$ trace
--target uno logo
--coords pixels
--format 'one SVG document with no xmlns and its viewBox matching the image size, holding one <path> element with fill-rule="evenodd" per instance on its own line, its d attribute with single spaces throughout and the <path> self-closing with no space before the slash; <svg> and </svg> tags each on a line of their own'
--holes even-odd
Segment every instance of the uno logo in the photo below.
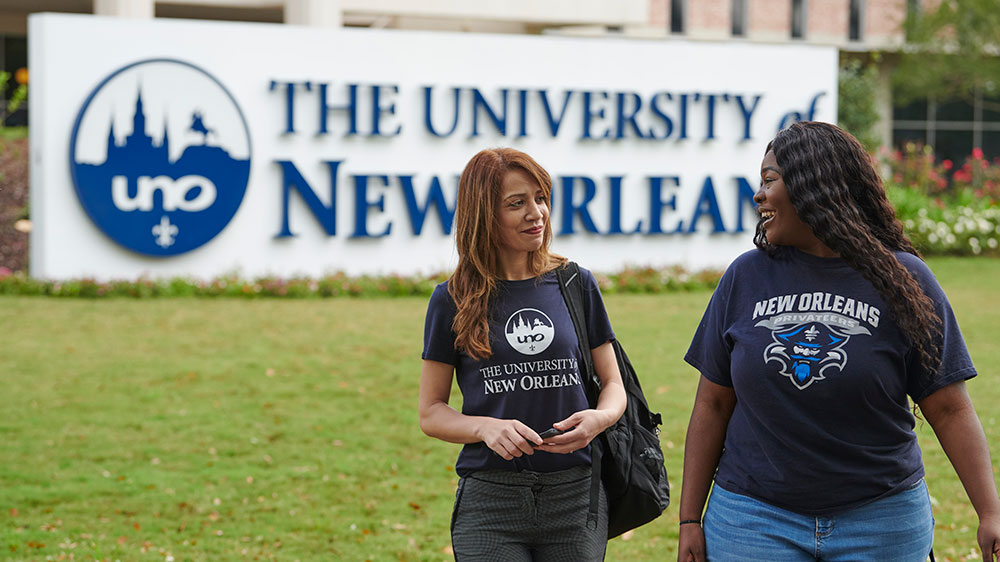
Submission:
<svg viewBox="0 0 1000 562">
<path fill-rule="evenodd" d="M 250 138 L 246 121 L 235 99 L 216 78 L 188 62 L 166 59 L 151 59 L 133 63 L 111 73 L 90 94 L 78 113 L 71 136 L 70 165 L 75 190 L 90 219 L 111 239 L 130 250 L 153 256 L 168 256 L 186 253 L 210 241 L 227 226 L 242 202 L 250 175 Z"/>
<path fill-rule="evenodd" d="M 506 338 L 511 347 L 524 355 L 535 355 L 547 349 L 552 342 L 554 335 L 554 328 L 551 319 L 542 311 L 531 308 L 524 308 L 513 313 L 508 320 L 505 327 Z"/>
</svg>

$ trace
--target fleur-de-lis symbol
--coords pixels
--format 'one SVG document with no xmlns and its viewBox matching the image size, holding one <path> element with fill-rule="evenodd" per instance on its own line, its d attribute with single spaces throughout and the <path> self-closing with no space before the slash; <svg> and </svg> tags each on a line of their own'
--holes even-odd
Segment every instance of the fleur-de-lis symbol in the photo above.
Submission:
<svg viewBox="0 0 1000 562">
<path fill-rule="evenodd" d="M 821 333 L 816 329 L 815 325 L 814 325 L 804 332 L 806 337 L 807 341 L 811 341 L 815 340 L 818 335 Z"/>
<path fill-rule="evenodd" d="M 173 245 L 175 236 L 178 234 L 179 230 L 177 226 L 171 223 L 168 217 L 164 215 L 161 219 L 160 223 L 152 227 L 152 232 L 156 239 L 157 245 L 166 248 Z"/>
</svg>

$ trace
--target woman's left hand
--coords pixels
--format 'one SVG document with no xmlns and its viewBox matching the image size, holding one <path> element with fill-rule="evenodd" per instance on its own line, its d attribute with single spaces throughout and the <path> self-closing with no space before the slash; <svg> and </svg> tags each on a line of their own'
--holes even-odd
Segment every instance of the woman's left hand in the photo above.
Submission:
<svg viewBox="0 0 1000 562">
<path fill-rule="evenodd" d="M 544 444 L 536 448 L 536 450 L 554 453 L 565 454 L 572 453 L 587 446 L 593 439 L 613 423 L 610 414 L 599 410 L 589 409 L 576 412 L 567 418 L 552 425 L 556 428 L 568 432 L 545 439 Z"/>
<path fill-rule="evenodd" d="M 1000 559 L 1000 518 L 994 517 L 985 517 L 981 519 L 977 535 L 977 539 L 981 550 L 983 562 L 993 562 Z"/>
</svg>

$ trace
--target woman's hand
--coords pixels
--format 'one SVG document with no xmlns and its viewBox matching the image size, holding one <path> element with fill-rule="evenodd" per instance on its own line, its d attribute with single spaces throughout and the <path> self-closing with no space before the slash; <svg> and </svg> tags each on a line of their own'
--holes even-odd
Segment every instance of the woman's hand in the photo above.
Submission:
<svg viewBox="0 0 1000 562">
<path fill-rule="evenodd" d="M 567 432 L 547 439 L 537 449 L 546 452 L 564 454 L 572 453 L 587 446 L 594 438 L 610 426 L 617 418 L 611 419 L 613 415 L 600 410 L 588 409 L 576 412 L 564 420 L 555 423 L 552 427 Z"/>
<path fill-rule="evenodd" d="M 481 441 L 505 460 L 511 460 L 516 457 L 533 454 L 535 449 L 531 443 L 541 444 L 542 440 L 537 433 L 523 423 L 517 420 L 490 418 L 481 418 L 476 432 Z"/>
<path fill-rule="evenodd" d="M 942 447 L 956 471 L 980 519 L 977 541 L 981 549 L 983 562 L 993 562 L 994 558 L 1000 557 L 1000 507 L 987 440 L 983 429 L 970 398 L 964 381 L 959 381 L 939 389 L 919 402 L 919 407 L 935 432 Z"/>
<path fill-rule="evenodd" d="M 733 388 L 719 385 L 701 376 L 685 440 L 684 463 L 681 494 L 678 512 L 680 521 L 701 521 L 714 474 L 721 456 L 728 425 L 737 400 Z M 706 544 L 703 529 L 698 523 L 684 523 L 679 529 L 678 562 L 706 561 Z"/>
<path fill-rule="evenodd" d="M 704 562 L 706 559 L 706 550 L 704 533 L 702 528 L 699 524 L 689 523 L 680 526 L 679 533 L 678 555 L 677 562 Z"/>
<path fill-rule="evenodd" d="M 993 562 L 1000 559 L 1000 515 L 984 517 L 980 521 L 977 536 L 977 541 L 981 550 L 983 562 Z"/>
<path fill-rule="evenodd" d="M 596 408 L 577 411 L 565 419 L 555 423 L 553 427 L 566 433 L 546 439 L 544 444 L 537 449 L 552 453 L 566 454 L 574 452 L 585 447 L 598 435 L 617 421 L 625 410 L 627 400 L 612 342 L 608 341 L 598 347 L 591 350 L 595 370 L 601 382 L 601 391 L 598 398 Z"/>
</svg>

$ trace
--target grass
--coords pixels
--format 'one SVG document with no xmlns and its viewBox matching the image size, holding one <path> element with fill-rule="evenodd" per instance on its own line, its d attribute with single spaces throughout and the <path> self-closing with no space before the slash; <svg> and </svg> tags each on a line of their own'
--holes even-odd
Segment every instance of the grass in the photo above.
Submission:
<svg viewBox="0 0 1000 562">
<path fill-rule="evenodd" d="M 19 139 L 28 137 L 28 127 L 10 127 L 0 126 L 0 139 Z"/>
<path fill-rule="evenodd" d="M 452 467 L 459 447 L 424 437 L 416 424 L 416 402 L 425 298 L 298 300 L 170 299 L 96 301 L 0 296 L 3 408 L 0 412 L 0 557 L 16 560 L 64 559 L 153 560 L 448 560 L 450 510 L 457 478 Z M 659 295 L 616 295 L 606 298 L 610 316 L 643 380 L 651 406 L 665 415 L 662 440 L 675 493 L 679 493 L 684 434 L 698 375 L 680 360 L 710 295 L 708 291 Z M 993 297 L 1000 260 L 938 259 L 931 263 L 949 294 L 982 377 L 969 385 L 991 443 L 1000 443 L 993 406 L 1000 398 L 1000 386 L 987 383 L 1000 359 Z M 957 479 L 926 423 L 918 428 L 937 519 L 936 553 L 939 560 L 968 560 L 975 545 L 976 520 Z M 676 556 L 676 504 L 660 519 L 609 545 L 607 560 L 669 560 Z"/>
</svg>

